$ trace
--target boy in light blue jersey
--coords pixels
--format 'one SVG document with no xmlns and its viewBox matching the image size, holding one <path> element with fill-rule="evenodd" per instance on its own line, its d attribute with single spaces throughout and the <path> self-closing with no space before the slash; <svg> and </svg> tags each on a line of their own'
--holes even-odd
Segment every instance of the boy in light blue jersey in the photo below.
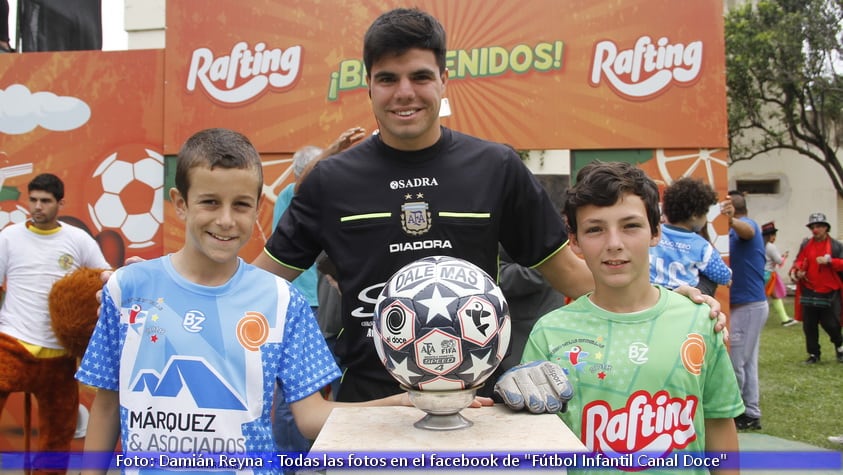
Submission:
<svg viewBox="0 0 843 475">
<path fill-rule="evenodd" d="M 717 203 L 717 195 L 710 185 L 686 176 L 676 181 L 664 190 L 662 210 L 667 222 L 661 225 L 661 237 L 658 245 L 650 248 L 650 282 L 673 289 L 685 284 L 695 287 L 699 286 L 700 276 L 705 276 L 716 285 L 730 285 L 732 272 L 724 262 L 718 251 L 704 238 L 697 233 L 707 224 L 707 215 L 709 208 Z"/>
<path fill-rule="evenodd" d="M 742 399 L 723 339 L 715 333 L 706 309 L 649 282 L 648 250 L 659 242 L 658 190 L 654 182 L 640 170 L 629 164 L 596 162 L 585 166 L 578 175 L 576 185 L 567 191 L 566 211 L 571 249 L 584 258 L 595 279 L 596 289 L 569 305 L 544 315 L 536 324 L 525 347 L 521 364 L 502 376 L 495 390 L 514 410 L 526 406 L 533 412 L 556 412 L 567 403 L 567 411 L 559 415 L 595 456 L 588 460 L 611 459 L 620 464 L 627 455 L 632 465 L 612 465 L 633 469 L 649 468 L 651 462 L 671 473 L 708 473 L 706 468 L 670 465 L 673 460 L 684 461 L 687 454 L 697 461 L 705 453 L 734 455 L 739 446 L 733 418 L 743 412 Z M 604 473 L 599 466 L 582 472 Z M 569 468 L 570 473 L 581 473 L 580 469 Z"/>
<path fill-rule="evenodd" d="M 100 317 L 76 378 L 83 383 L 99 388 L 92 406 L 85 452 L 113 452 L 119 433 L 124 455 L 152 456 L 148 469 L 168 469 L 160 466 L 165 457 L 240 456 L 255 464 L 254 471 L 280 472 L 278 465 L 272 465 L 275 450 L 270 415 L 276 378 L 283 382 L 285 400 L 290 403 L 297 425 L 306 437 L 315 438 L 335 403 L 324 400 L 318 390 L 341 375 L 306 301 L 287 281 L 244 262 L 237 254 L 250 238 L 257 216 L 263 180 L 260 156 L 246 137 L 228 129 L 207 129 L 190 137 L 179 153 L 174 188 L 168 193 L 179 218 L 185 222 L 185 245 L 174 254 L 117 269 L 104 287 Z M 369 403 L 373 405 L 410 404 L 404 393 Z M 106 466 L 88 467 L 105 474 Z"/>
</svg>

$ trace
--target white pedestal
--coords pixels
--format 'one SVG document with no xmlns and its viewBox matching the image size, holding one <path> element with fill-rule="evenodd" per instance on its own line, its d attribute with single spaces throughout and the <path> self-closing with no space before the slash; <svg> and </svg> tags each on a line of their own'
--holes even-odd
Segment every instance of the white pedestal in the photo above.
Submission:
<svg viewBox="0 0 843 475">
<path fill-rule="evenodd" d="M 420 454 L 425 457 L 425 469 L 413 468 L 413 457 L 407 457 L 408 468 L 393 467 L 389 469 L 369 470 L 342 468 L 327 469 L 327 474 L 376 474 L 381 475 L 407 470 L 423 473 L 431 471 L 450 473 L 478 473 L 487 474 L 509 473 L 516 469 L 521 473 L 551 473 L 546 470 L 524 470 L 532 464 L 523 459 L 517 468 L 503 466 L 507 454 L 542 453 L 569 453 L 585 451 L 585 447 L 557 415 L 549 414 L 540 415 L 513 412 L 501 404 L 489 407 L 463 409 L 460 414 L 473 422 L 473 427 L 448 431 L 434 431 L 415 428 L 413 424 L 426 414 L 413 407 L 363 407 L 334 409 L 311 449 L 311 456 L 321 453 L 341 454 L 358 453 L 362 458 L 367 452 L 390 459 L 390 453 L 402 455 Z M 431 455 L 438 453 L 465 453 L 497 460 L 499 469 L 484 468 L 474 471 L 466 468 L 456 469 L 431 465 Z M 552 473 L 567 473 L 562 466 Z"/>
</svg>

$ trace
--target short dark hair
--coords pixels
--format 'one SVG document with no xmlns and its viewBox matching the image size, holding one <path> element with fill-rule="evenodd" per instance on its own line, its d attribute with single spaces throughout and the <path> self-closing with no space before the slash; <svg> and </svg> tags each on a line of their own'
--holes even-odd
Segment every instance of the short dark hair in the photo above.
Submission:
<svg viewBox="0 0 843 475">
<path fill-rule="evenodd" d="M 717 194 L 713 188 L 701 180 L 688 177 L 684 177 L 677 180 L 664 190 L 662 211 L 669 223 L 677 223 L 685 221 L 695 216 L 706 215 L 710 207 L 717 203 Z"/>
<path fill-rule="evenodd" d="M 743 192 L 736 190 L 729 190 L 728 195 L 731 199 L 732 204 L 737 214 L 745 215 L 749 213 L 748 212 L 746 204 L 746 200 Z"/>
<path fill-rule="evenodd" d="M 30 193 L 35 190 L 48 192 L 53 195 L 57 202 L 64 198 L 64 186 L 62 180 L 56 175 L 49 173 L 43 173 L 38 175 L 29 182 L 28 187 L 28 192 Z"/>
<path fill-rule="evenodd" d="M 658 186 L 642 170 L 630 164 L 623 162 L 603 162 L 598 160 L 585 165 L 577 175 L 576 184 L 566 191 L 566 200 L 564 211 L 570 233 L 577 234 L 577 210 L 581 207 L 588 205 L 607 207 L 616 204 L 623 194 L 630 193 L 640 197 L 644 203 L 652 236 L 656 236 L 659 231 L 659 225 L 660 219 Z"/>
<path fill-rule="evenodd" d="M 397 8 L 381 15 L 371 24 L 364 36 L 363 59 L 367 72 L 367 76 L 371 75 L 372 65 L 384 57 L 391 55 L 398 56 L 413 48 L 432 51 L 435 57 L 441 73 L 445 71 L 445 58 L 447 50 L 446 41 L 446 34 L 443 27 L 435 17 L 418 9 Z"/>
<path fill-rule="evenodd" d="M 260 156 L 250 141 L 242 134 L 228 129 L 218 128 L 212 128 L 197 132 L 187 140 L 179 151 L 176 168 L 175 179 L 176 188 L 183 198 L 187 198 L 190 186 L 189 177 L 189 171 L 193 168 L 200 166 L 207 166 L 212 170 L 217 167 L 228 169 L 255 169 L 259 179 L 257 192 L 259 197 L 262 191 L 263 181 L 263 173 Z"/>
</svg>

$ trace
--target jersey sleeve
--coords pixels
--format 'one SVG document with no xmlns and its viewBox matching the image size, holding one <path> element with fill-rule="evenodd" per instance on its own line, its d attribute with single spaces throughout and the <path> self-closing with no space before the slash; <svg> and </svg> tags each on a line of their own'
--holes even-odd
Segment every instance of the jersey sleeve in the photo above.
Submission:
<svg viewBox="0 0 843 475">
<path fill-rule="evenodd" d="M 708 336 L 708 344 L 711 349 L 705 356 L 706 369 L 704 382 L 702 402 L 705 419 L 724 418 L 732 418 L 742 414 L 745 410 L 733 367 L 721 334 L 713 332 L 713 322 L 711 322 L 712 329 Z"/>
<path fill-rule="evenodd" d="M 707 247 L 705 251 L 707 260 L 705 261 L 705 265 L 701 267 L 701 273 L 707 277 L 712 281 L 720 285 L 726 285 L 731 281 L 732 275 L 731 269 L 726 265 L 718 251 L 710 244 L 706 243 Z"/>
<path fill-rule="evenodd" d="M 301 293 L 290 287 L 290 301 L 287 311 L 282 351 L 280 377 L 283 384 L 285 400 L 289 403 L 302 399 L 316 392 L 340 376 L 341 374 L 327 345 L 309 306 Z"/>
<path fill-rule="evenodd" d="M 106 285 L 103 291 L 102 298 L 102 309 L 93 333 L 76 375 L 76 379 L 83 383 L 95 387 L 115 391 L 119 389 L 120 333 L 120 313 Z"/>
<path fill-rule="evenodd" d="M 537 323 L 527 339 L 520 361 L 524 363 L 541 360 L 549 360 L 549 356 L 547 353 L 547 339 L 541 325 Z"/>
<path fill-rule="evenodd" d="M 528 267 L 536 266 L 561 249 L 566 242 L 568 231 L 560 212 L 553 203 L 543 187 L 522 162 L 514 151 L 506 150 L 507 155 L 504 159 L 506 182 L 503 199 L 503 213 L 501 225 L 500 242 L 515 262 Z"/>
</svg>

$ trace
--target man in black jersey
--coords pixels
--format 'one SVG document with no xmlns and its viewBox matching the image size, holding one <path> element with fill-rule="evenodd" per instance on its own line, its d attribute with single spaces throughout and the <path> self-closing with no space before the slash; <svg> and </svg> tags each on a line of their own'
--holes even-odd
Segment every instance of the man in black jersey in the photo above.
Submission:
<svg viewBox="0 0 843 475">
<path fill-rule="evenodd" d="M 396 9 L 379 16 L 365 34 L 363 51 L 371 101 L 380 132 L 356 146 L 316 164 L 302 181 L 295 197 L 255 264 L 289 280 L 311 265 L 323 249 L 336 265 L 342 298 L 343 329 L 337 339 L 336 352 L 345 371 L 337 398 L 341 401 L 365 401 L 401 391 L 378 358 L 372 340 L 372 317 L 376 299 L 385 282 L 402 266 L 428 255 L 448 255 L 466 259 L 497 277 L 499 242 L 517 263 L 538 269 L 559 292 L 575 298 L 594 288 L 588 267 L 566 246 L 567 227 L 544 190 L 510 147 L 468 136 L 441 126 L 438 113 L 449 74 L 445 66 L 446 42 L 444 29 L 434 17 L 415 9 Z"/>
</svg>

